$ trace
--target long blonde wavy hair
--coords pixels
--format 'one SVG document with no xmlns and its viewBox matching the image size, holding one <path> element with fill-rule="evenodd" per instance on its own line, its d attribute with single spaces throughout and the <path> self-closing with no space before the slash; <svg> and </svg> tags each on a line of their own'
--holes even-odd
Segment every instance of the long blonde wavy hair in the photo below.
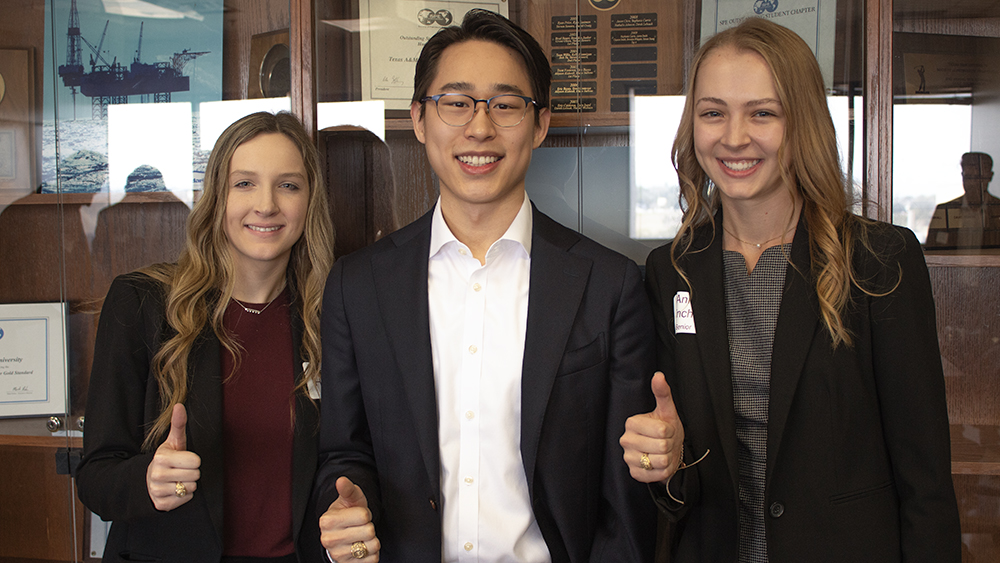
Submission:
<svg viewBox="0 0 1000 563">
<path fill-rule="evenodd" d="M 781 168 L 782 180 L 803 199 L 803 209 L 809 228 L 809 244 L 812 272 L 823 321 L 832 337 L 833 346 L 852 343 L 851 334 L 841 317 L 849 303 L 852 283 L 869 294 L 876 295 L 859 285 L 852 267 L 852 254 L 859 239 L 867 249 L 866 221 L 850 212 L 851 198 L 845 176 L 841 170 L 834 126 L 828 109 L 821 71 L 809 47 L 798 35 L 784 27 L 764 19 L 750 18 L 735 27 L 719 32 L 704 43 L 693 59 L 684 109 L 672 150 L 672 160 L 679 177 L 681 206 L 684 212 L 681 226 L 671 245 L 671 257 L 675 267 L 684 276 L 677 259 L 692 250 L 693 230 L 709 222 L 715 228 L 714 215 L 721 204 L 718 191 L 698 162 L 694 148 L 694 88 L 700 66 L 707 54 L 716 49 L 727 47 L 760 55 L 771 70 L 775 87 L 786 116 L 785 134 L 778 152 L 778 162 L 784 162 L 788 154 L 790 166 Z"/>
<path fill-rule="evenodd" d="M 333 260 L 333 231 L 326 189 L 323 182 L 318 153 L 302 124 L 292 114 L 259 112 L 240 119 L 228 127 L 218 139 L 207 163 L 202 194 L 187 219 L 185 247 L 176 264 L 156 264 L 139 270 L 165 285 L 166 297 L 165 316 L 172 333 L 155 354 L 151 368 L 159 389 L 162 410 L 147 433 L 143 449 L 153 449 L 158 440 L 169 429 L 173 405 L 185 402 L 189 387 L 188 357 L 200 334 L 209 325 L 225 348 L 239 359 L 240 347 L 222 326 L 223 316 L 233 292 L 235 268 L 224 227 L 229 190 L 228 179 L 230 160 L 239 146 L 261 134 L 278 133 L 285 135 L 298 147 L 306 169 L 309 188 L 309 198 L 303 235 L 293 246 L 287 268 L 287 282 L 292 295 L 292 306 L 300 315 L 304 328 L 300 352 L 302 359 L 309 362 L 303 377 L 294 389 L 294 393 L 308 393 L 308 384 L 319 379 L 321 351 L 319 320 L 324 285 Z"/>
</svg>

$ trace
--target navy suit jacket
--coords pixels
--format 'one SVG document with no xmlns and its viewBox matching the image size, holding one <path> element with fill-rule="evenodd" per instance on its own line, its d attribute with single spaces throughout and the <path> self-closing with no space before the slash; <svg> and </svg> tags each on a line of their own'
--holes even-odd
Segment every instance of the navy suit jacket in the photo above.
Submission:
<svg viewBox="0 0 1000 563">
<path fill-rule="evenodd" d="M 858 281 L 876 292 L 893 291 L 883 296 L 868 295 L 852 286 L 852 302 L 842 317 L 853 337 L 853 345 L 833 349 L 831 337 L 822 321 L 812 275 L 806 221 L 801 220 L 794 238 L 774 335 L 768 414 L 764 509 L 768 553 L 770 562 L 959 562 L 961 546 L 958 513 L 950 471 L 950 443 L 943 374 L 938 346 L 931 286 L 920 246 L 910 231 L 882 223 L 871 224 L 867 239 L 875 257 L 859 243 L 853 257 Z M 684 506 L 675 505 L 659 488 L 656 499 L 675 522 L 672 563 L 736 561 L 738 542 L 738 452 L 724 292 L 722 239 L 707 225 L 697 228 L 690 252 L 679 260 L 690 286 L 671 265 L 669 244 L 653 251 L 647 261 L 647 286 L 654 311 L 658 341 L 658 366 L 666 373 L 685 431 L 685 460 L 690 463 L 711 449 L 704 461 L 675 475 L 674 482 Z M 696 333 L 674 333 L 673 300 L 678 291 L 690 291 Z M 721 212 L 714 221 L 720 234 Z"/>
<path fill-rule="evenodd" d="M 121 275 L 112 282 L 101 314 L 88 397 L 83 459 L 77 473 L 78 494 L 82 503 L 105 520 L 113 522 L 105 547 L 104 561 L 220 562 L 223 549 L 223 467 L 221 343 L 210 328 L 205 330 L 190 352 L 187 407 L 187 447 L 201 457 L 201 477 L 190 501 L 167 513 L 156 510 L 146 488 L 146 470 L 155 452 L 141 450 L 148 429 L 161 411 L 159 389 L 150 371 L 151 360 L 171 330 L 165 319 L 164 290 L 161 284 L 143 274 Z M 292 527 L 300 562 L 323 562 L 317 523 L 312 517 L 311 490 L 316 463 L 317 406 L 299 393 L 296 397 L 292 471 Z M 292 315 L 293 363 L 297 379 L 302 376 L 300 353 L 302 320 Z M 262 490 L 247 494 L 267 494 Z"/>
<path fill-rule="evenodd" d="M 554 562 L 635 562 L 652 560 L 656 514 L 645 487 L 631 480 L 618 443 L 627 416 L 652 410 L 654 402 L 649 386 L 654 358 L 652 319 L 637 266 L 630 260 L 558 224 L 534 208 L 528 313 L 522 373 L 521 453 L 533 511 Z M 442 546 L 440 467 L 437 410 L 429 326 L 427 279 L 432 211 L 422 218 L 368 247 L 337 261 L 328 279 L 323 307 L 323 402 L 321 416 L 320 466 L 317 472 L 317 511 L 322 514 L 337 497 L 335 479 L 345 474 L 365 492 L 382 547 L 380 562 L 441 563 Z"/>
</svg>

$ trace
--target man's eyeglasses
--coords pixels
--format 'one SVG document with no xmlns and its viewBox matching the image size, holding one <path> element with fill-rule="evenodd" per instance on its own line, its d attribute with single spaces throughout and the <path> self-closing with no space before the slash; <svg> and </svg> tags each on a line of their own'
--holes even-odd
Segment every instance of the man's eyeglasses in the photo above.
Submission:
<svg viewBox="0 0 1000 563">
<path fill-rule="evenodd" d="M 500 127 L 514 127 L 522 122 L 529 106 L 538 104 L 529 97 L 510 94 L 497 95 L 488 99 L 476 99 L 465 94 L 445 93 L 421 98 L 420 103 L 434 100 L 438 114 L 442 121 L 448 125 L 458 127 L 468 124 L 474 117 L 477 104 L 481 102 L 486 102 L 486 111 L 493 123 Z"/>
</svg>

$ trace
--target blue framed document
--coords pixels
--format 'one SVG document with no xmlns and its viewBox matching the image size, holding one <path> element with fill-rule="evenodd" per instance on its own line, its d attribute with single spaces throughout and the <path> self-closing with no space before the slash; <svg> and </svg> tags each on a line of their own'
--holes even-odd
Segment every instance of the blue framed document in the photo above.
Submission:
<svg viewBox="0 0 1000 563">
<path fill-rule="evenodd" d="M 21 417 L 65 414 L 67 401 L 66 324 L 65 303 L 40 303 L 36 304 L 0 304 L 0 417 Z"/>
<path fill-rule="evenodd" d="M 705 0 L 702 4 L 702 21 L 701 38 L 702 42 L 716 33 L 737 25 L 749 17 L 757 17 L 769 19 L 794 31 L 806 42 L 813 51 L 819 63 L 827 90 L 833 87 L 833 78 L 836 31 L 836 2 L 832 0 Z"/>
</svg>

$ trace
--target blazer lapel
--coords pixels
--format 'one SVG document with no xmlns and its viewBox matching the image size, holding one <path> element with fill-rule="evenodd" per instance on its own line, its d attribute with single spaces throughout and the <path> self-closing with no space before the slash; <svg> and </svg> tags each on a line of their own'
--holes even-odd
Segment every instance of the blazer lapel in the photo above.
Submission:
<svg viewBox="0 0 1000 563">
<path fill-rule="evenodd" d="M 317 437 L 319 405 L 315 403 L 305 393 L 296 393 L 295 402 L 293 441 L 292 485 L 292 524 L 293 538 L 299 537 L 310 496 L 317 463 Z M 303 329 L 302 321 L 296 315 L 292 319 L 293 365 L 296 385 L 300 382 L 304 374 L 300 351 Z"/>
<path fill-rule="evenodd" d="M 373 276 L 382 320 L 403 385 L 407 401 L 414 416 L 414 424 L 429 481 L 434 491 L 439 494 L 440 482 L 440 462 L 436 397 L 430 334 L 427 278 L 432 210 L 412 224 L 389 235 L 397 247 L 377 254 L 372 257 Z"/>
<path fill-rule="evenodd" d="M 736 435 L 733 392 L 725 302 L 725 296 L 722 250 L 722 236 L 714 236 L 711 224 L 698 229 L 691 249 L 695 252 L 685 255 L 684 269 L 694 290 L 691 299 L 700 358 L 712 402 L 716 422 L 726 461 L 734 487 L 738 487 L 738 444 Z M 720 230 L 722 218 L 721 212 L 715 216 L 716 230 Z M 704 452 L 691 452 L 699 457 Z"/>
<path fill-rule="evenodd" d="M 568 249 L 579 240 L 579 236 L 558 226 L 550 219 L 537 211 L 532 205 L 533 223 L 528 307 L 521 380 L 521 433 L 520 444 L 528 488 L 533 493 L 533 474 L 545 411 L 556 375 L 563 356 L 568 338 L 588 281 L 592 261 L 569 253 Z"/>
<path fill-rule="evenodd" d="M 787 268 L 785 285 L 776 326 L 772 354 L 768 422 L 766 479 L 769 481 L 779 449 L 786 422 L 800 377 L 819 321 L 817 297 L 811 283 L 811 266 L 807 224 L 802 213 L 793 241 L 791 253 L 792 264 Z"/>
<path fill-rule="evenodd" d="M 196 451 L 201 458 L 201 477 L 196 495 L 203 497 L 221 547 L 223 538 L 224 478 L 224 468 L 222 436 L 222 373 L 220 344 L 211 329 L 207 328 L 202 334 L 191 353 L 188 370 L 193 374 L 185 406 L 188 414 L 187 432 L 189 449 Z"/>
</svg>

